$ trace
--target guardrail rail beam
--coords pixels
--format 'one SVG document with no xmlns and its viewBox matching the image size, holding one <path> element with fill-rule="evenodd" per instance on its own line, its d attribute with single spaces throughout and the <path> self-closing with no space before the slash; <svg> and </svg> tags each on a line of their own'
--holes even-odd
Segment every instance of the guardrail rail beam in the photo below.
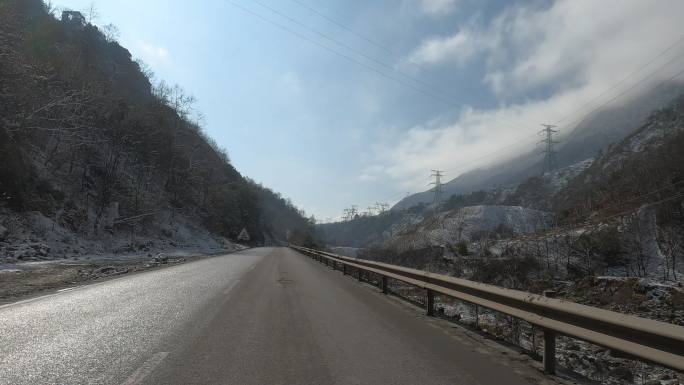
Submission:
<svg viewBox="0 0 684 385">
<path fill-rule="evenodd" d="M 544 337 L 543 359 L 545 372 L 554 374 L 556 335 L 562 335 L 579 339 L 611 350 L 620 352 L 640 360 L 657 364 L 684 374 L 684 327 L 673 324 L 620 313 L 554 298 L 555 292 L 549 291 L 541 295 L 509 289 L 453 277 L 390 264 L 343 256 L 293 245 L 289 246 L 322 263 L 342 264 L 343 274 L 353 273 L 348 268 L 356 269 L 358 281 L 363 281 L 363 274 L 378 274 L 381 278 L 380 285 L 384 294 L 388 292 L 387 280 L 391 278 L 427 290 L 427 313 L 432 316 L 435 310 L 434 295 L 439 294 L 475 305 L 476 327 L 479 326 L 480 307 L 493 310 L 527 322 L 543 331 Z"/>
</svg>

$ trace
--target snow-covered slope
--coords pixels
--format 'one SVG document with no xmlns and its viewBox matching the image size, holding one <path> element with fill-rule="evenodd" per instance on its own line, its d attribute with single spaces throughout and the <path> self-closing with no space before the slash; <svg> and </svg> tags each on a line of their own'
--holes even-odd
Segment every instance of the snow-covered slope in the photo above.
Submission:
<svg viewBox="0 0 684 385">
<path fill-rule="evenodd" d="M 431 246 L 440 246 L 456 243 L 460 241 L 473 241 L 525 234 L 548 228 L 551 223 L 552 217 L 551 213 L 515 206 L 481 206 L 465 207 L 450 211 L 440 213 L 406 229 L 402 232 L 387 240 L 386 244 L 396 247 L 401 250 Z"/>
</svg>

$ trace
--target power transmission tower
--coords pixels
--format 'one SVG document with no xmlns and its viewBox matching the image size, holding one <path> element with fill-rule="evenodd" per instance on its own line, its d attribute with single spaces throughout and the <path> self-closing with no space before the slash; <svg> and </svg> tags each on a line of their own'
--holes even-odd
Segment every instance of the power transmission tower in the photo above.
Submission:
<svg viewBox="0 0 684 385">
<path fill-rule="evenodd" d="M 389 210 L 389 204 L 384 202 L 376 202 L 375 205 L 375 207 L 378 212 L 378 214 L 382 214 Z"/>
<path fill-rule="evenodd" d="M 349 220 L 353 220 L 357 218 L 359 213 L 357 205 L 353 205 L 348 209 L 349 211 Z"/>
<path fill-rule="evenodd" d="M 442 170 L 432 170 L 433 174 L 431 174 L 431 177 L 435 177 L 435 182 L 429 184 L 436 186 L 431 190 L 434 194 L 434 203 L 438 208 L 442 201 L 442 195 L 443 191 L 442 189 L 443 183 L 442 185 L 441 179 L 444 175 Z"/>
<path fill-rule="evenodd" d="M 545 136 L 545 137 L 540 143 L 544 144 L 544 172 L 549 172 L 557 168 L 557 160 L 555 148 L 555 144 L 560 143 L 553 139 L 554 135 L 559 131 L 553 129 L 557 126 L 546 124 L 541 125 L 545 128 L 539 132 Z"/>
</svg>

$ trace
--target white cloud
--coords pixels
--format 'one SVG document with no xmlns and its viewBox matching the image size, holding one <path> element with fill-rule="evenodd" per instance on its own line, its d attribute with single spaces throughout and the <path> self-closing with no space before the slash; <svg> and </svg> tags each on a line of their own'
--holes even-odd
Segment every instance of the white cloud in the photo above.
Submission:
<svg viewBox="0 0 684 385">
<path fill-rule="evenodd" d="M 142 41 L 138 41 L 134 46 L 136 56 L 140 57 L 145 62 L 154 68 L 158 68 L 161 66 L 171 64 L 171 56 L 169 51 L 165 46 L 152 44 Z"/>
<path fill-rule="evenodd" d="M 638 63 L 640 58 L 681 35 L 683 29 L 680 16 L 684 10 L 684 2 L 676 0 L 659 1 L 654 3 L 637 0 L 607 0 L 597 7 L 595 2 L 590 0 L 560 0 L 547 7 L 520 5 L 512 6 L 503 11 L 488 25 L 470 25 L 449 36 L 433 37 L 426 40 L 408 56 L 408 60 L 423 64 L 463 63 L 479 54 L 486 60 L 487 68 L 484 80 L 497 94 L 505 95 L 551 85 L 577 85 L 594 80 L 602 81 L 605 76 L 616 80 L 630 67 L 624 65 Z"/>
<path fill-rule="evenodd" d="M 451 13 L 455 8 L 457 4 L 458 0 L 419 0 L 421 9 L 424 13 L 435 16 L 442 16 Z"/>
<path fill-rule="evenodd" d="M 512 156 L 532 147 L 539 123 L 552 123 L 581 106 L 619 81 L 684 35 L 684 24 L 680 22 L 684 9 L 684 2 L 677 0 L 646 2 L 638 0 L 605 0 L 599 5 L 593 0 L 559 0 L 548 6 L 513 5 L 504 10 L 487 25 L 470 26 L 450 36 L 426 40 L 408 58 L 423 64 L 463 64 L 468 59 L 480 54 L 486 64 L 483 81 L 501 98 L 501 107 L 487 110 L 466 109 L 456 118 L 437 126 L 421 125 L 411 128 L 401 137 L 388 137 L 386 143 L 375 148 L 373 168 L 384 170 L 385 177 L 399 181 L 402 188 L 425 190 L 425 178 L 431 168 L 454 169 L 449 178 L 485 162 Z M 600 100 L 605 101 L 684 52 L 684 42 L 632 79 Z M 638 88 L 642 90 L 668 79 L 684 66 L 684 61 L 680 58 L 664 68 Z M 559 128 L 565 133 L 570 132 L 576 119 L 570 118 Z M 532 91 L 541 91 L 542 98 L 528 98 Z M 510 146 L 526 137 L 530 140 L 517 146 Z M 528 100 L 513 104 L 505 100 Z M 472 161 L 494 153 L 484 160 Z M 630 98 L 623 98 L 614 103 L 624 102 Z"/>
<path fill-rule="evenodd" d="M 454 61 L 463 64 L 475 54 L 479 49 L 477 39 L 467 30 L 463 29 L 454 35 L 442 38 L 431 38 L 426 40 L 409 56 L 408 61 L 418 64 L 435 64 Z"/>
</svg>

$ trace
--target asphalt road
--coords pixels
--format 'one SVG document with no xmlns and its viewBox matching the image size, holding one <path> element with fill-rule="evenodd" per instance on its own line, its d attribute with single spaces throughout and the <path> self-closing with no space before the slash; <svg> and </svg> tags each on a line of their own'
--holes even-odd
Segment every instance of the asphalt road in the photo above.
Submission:
<svg viewBox="0 0 684 385">
<path fill-rule="evenodd" d="M 539 382 L 534 369 L 524 370 L 475 344 L 461 342 L 414 310 L 286 248 L 261 248 L 117 279 L 7 306 L 0 307 L 0 384 L 347 384 L 526 384 Z"/>
</svg>

